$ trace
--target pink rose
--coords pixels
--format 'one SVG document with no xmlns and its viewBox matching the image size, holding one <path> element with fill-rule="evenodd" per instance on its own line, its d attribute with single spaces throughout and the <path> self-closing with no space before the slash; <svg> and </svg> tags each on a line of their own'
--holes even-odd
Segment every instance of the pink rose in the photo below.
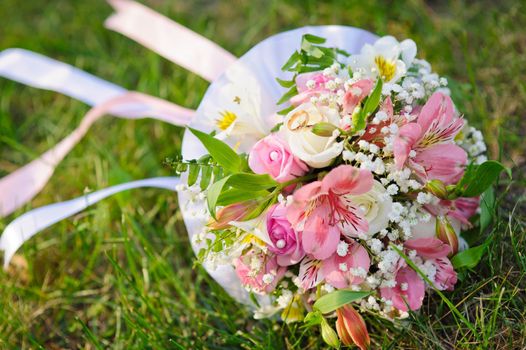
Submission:
<svg viewBox="0 0 526 350">
<path fill-rule="evenodd" d="M 280 137 L 275 134 L 270 134 L 256 143 L 250 152 L 249 157 L 249 166 L 256 174 L 268 174 L 277 181 L 282 183 L 303 175 L 308 171 L 308 167 L 300 160 L 293 156 L 286 143 Z"/>
<path fill-rule="evenodd" d="M 241 282 L 244 287 L 256 293 L 263 294 L 269 294 L 274 290 L 277 284 L 286 272 L 286 268 L 278 266 L 276 257 L 262 254 L 257 254 L 252 250 L 234 261 L 235 271 Z M 254 264 L 258 262 L 259 260 L 259 264 Z"/>
<path fill-rule="evenodd" d="M 286 207 L 282 204 L 277 204 L 272 206 L 267 213 L 267 230 L 273 245 L 268 248 L 277 255 L 277 263 L 281 266 L 289 266 L 297 263 L 304 257 L 305 253 L 301 244 L 301 233 L 295 231 L 286 216 Z"/>
</svg>

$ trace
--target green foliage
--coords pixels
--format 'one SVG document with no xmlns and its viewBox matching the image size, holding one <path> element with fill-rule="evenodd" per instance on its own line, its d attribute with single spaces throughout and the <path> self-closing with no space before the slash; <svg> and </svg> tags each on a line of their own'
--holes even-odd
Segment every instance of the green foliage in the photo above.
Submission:
<svg viewBox="0 0 526 350">
<path fill-rule="evenodd" d="M 372 113 L 378 108 L 380 101 L 382 93 L 383 81 L 379 78 L 372 92 L 365 100 L 363 107 L 357 115 L 353 117 L 353 132 L 363 130 L 366 126 L 367 120 Z"/>
<path fill-rule="evenodd" d="M 464 268 L 468 268 L 470 269 L 476 267 L 480 261 L 484 254 L 487 248 L 487 243 L 482 245 L 470 248 L 456 254 L 451 260 L 451 262 L 455 270 Z"/>
<path fill-rule="evenodd" d="M 276 181 L 272 179 L 269 175 L 264 174 L 264 175 L 241 173 L 235 173 L 237 174 L 232 174 L 214 183 L 209 189 L 207 193 L 207 201 L 208 209 L 214 219 L 216 216 L 216 207 L 221 196 L 224 192 L 228 191 L 228 188 L 235 189 L 239 191 L 244 191 L 252 194 L 251 199 L 259 200 L 258 194 L 265 193 L 264 190 L 270 189 L 275 187 L 278 185 Z M 266 196 L 260 203 L 264 203 L 268 202 Z M 256 211 L 260 212 L 258 206 Z M 230 195 L 233 192 L 229 192 Z"/>
<path fill-rule="evenodd" d="M 471 165 L 467 168 L 463 177 L 456 186 L 454 190 L 455 195 L 459 197 L 475 197 L 482 194 L 496 182 L 502 172 L 505 171 L 511 179 L 511 171 L 499 162 L 493 160 L 489 160 L 479 165 Z"/>
<path fill-rule="evenodd" d="M 334 63 L 343 66 L 339 61 L 339 56 L 348 56 L 347 52 L 333 48 L 329 48 L 324 46 L 326 39 L 309 34 L 305 34 L 302 38 L 300 46 L 300 50 L 294 52 L 282 67 L 283 71 L 293 72 L 294 74 L 290 80 L 277 79 L 278 83 L 282 86 L 288 89 L 277 103 L 278 105 L 286 102 L 298 93 L 297 88 L 295 84 L 295 80 L 298 74 L 317 71 L 322 71 L 326 68 L 331 67 Z"/>
<path fill-rule="evenodd" d="M 317 299 L 313 306 L 317 310 L 324 314 L 332 312 L 341 307 L 347 304 L 361 299 L 370 295 L 370 292 L 356 291 L 341 289 L 332 292 L 321 297 Z"/>
<path fill-rule="evenodd" d="M 188 129 L 200 140 L 216 163 L 221 166 L 226 170 L 233 173 L 237 172 L 242 170 L 243 162 L 242 158 L 224 142 L 216 138 L 211 135 L 192 128 Z"/>
</svg>

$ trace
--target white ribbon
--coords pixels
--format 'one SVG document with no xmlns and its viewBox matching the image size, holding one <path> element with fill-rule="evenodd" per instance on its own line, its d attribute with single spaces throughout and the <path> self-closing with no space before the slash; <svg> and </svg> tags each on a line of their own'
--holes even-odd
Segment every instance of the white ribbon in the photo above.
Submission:
<svg viewBox="0 0 526 350">
<path fill-rule="evenodd" d="M 0 76 L 31 86 L 54 91 L 59 92 L 84 102 L 89 105 L 94 106 L 102 103 L 112 98 L 120 95 L 126 92 L 127 90 L 119 86 L 94 76 L 72 66 L 33 52 L 27 50 L 16 48 L 11 48 L 0 52 Z"/>
<path fill-rule="evenodd" d="M 136 188 L 147 187 L 161 188 L 175 191 L 175 187 L 181 181 L 177 178 L 173 177 L 160 177 L 140 180 L 117 185 L 82 196 L 68 201 L 56 203 L 38 208 L 30 211 L 22 215 L 10 223 L 5 229 L 0 239 L 0 249 L 4 251 L 4 268 L 6 268 L 15 253 L 23 244 L 37 233 L 58 222 L 73 215 L 98 202 L 114 194 L 127 190 Z"/>
<path fill-rule="evenodd" d="M 40 156 L 29 163 L 6 176 L 0 180 L 0 217 L 10 214 L 33 198 L 45 185 L 51 177 L 56 167 L 62 160 L 87 132 L 93 123 L 106 114 L 111 113 L 122 118 L 135 119 L 149 117 L 179 126 L 185 126 L 192 119 L 194 111 L 151 96 L 135 92 L 131 92 L 66 64 L 26 50 L 18 49 L 8 49 L 0 54 L 0 75 L 32 86 L 61 92 L 94 106 L 85 116 L 78 127 L 56 145 Z"/>
</svg>

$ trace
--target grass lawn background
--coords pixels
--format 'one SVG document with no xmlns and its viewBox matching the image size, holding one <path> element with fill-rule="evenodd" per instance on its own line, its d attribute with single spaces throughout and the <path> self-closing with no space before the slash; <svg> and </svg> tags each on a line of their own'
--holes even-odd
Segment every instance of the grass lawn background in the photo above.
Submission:
<svg viewBox="0 0 526 350">
<path fill-rule="evenodd" d="M 467 325 L 456 319 L 437 294 L 425 299 L 423 308 L 400 327 L 366 316 L 374 348 L 400 349 L 520 349 L 526 347 L 526 268 L 524 223 L 526 212 L 524 187 L 526 111 L 526 7 L 523 1 L 325 1 L 177 1 L 151 0 L 142 2 L 239 55 L 267 36 L 289 29 L 311 24 L 340 24 L 360 27 L 377 33 L 416 40 L 420 57 L 426 58 L 440 74 L 450 78 L 456 104 L 472 124 L 484 130 L 492 158 L 500 159 L 514 170 L 514 183 L 502 181 L 497 192 L 500 203 L 497 222 L 492 231 L 474 237 L 480 244 L 487 236 L 492 243 L 477 270 L 467 274 L 454 292 L 445 293 L 471 324 Z M 118 194 L 43 232 L 23 246 L 9 271 L 0 273 L 0 349 L 169 349 L 315 349 L 324 347 L 317 332 L 304 333 L 301 324 L 288 326 L 275 321 L 256 321 L 198 267 L 193 268 L 193 257 L 174 192 L 145 189 Z M 120 35 L 104 29 L 103 22 L 113 10 L 102 0 L 1 0 L 0 48 L 23 47 L 63 61 L 125 87 L 158 96 L 195 109 L 207 88 L 207 82 Z M 171 174 L 162 164 L 165 158 L 180 153 L 182 129 L 151 120 L 131 121 L 103 117 L 60 165 L 49 184 L 30 204 L 9 217 L 0 219 L 0 230 L 27 209 L 80 196 L 86 189 L 95 190 L 130 180 Z M 89 107 L 67 97 L 0 79 L 0 177 L 8 174 L 57 143 L 76 127 Z"/>
</svg>

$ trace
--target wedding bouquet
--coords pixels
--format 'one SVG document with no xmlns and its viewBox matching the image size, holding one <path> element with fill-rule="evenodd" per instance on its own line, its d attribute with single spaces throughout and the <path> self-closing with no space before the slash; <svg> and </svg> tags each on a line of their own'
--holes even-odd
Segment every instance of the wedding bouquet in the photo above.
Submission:
<svg viewBox="0 0 526 350">
<path fill-rule="evenodd" d="M 308 326 L 320 325 L 323 339 L 332 346 L 355 344 L 362 349 L 369 346 L 369 335 L 361 314 L 365 313 L 394 320 L 407 317 L 409 310 L 419 310 L 426 294 L 434 290 L 453 290 L 458 279 L 456 270 L 471 266 L 480 258 L 481 246 L 470 249 L 460 233 L 478 223 L 480 196 L 489 188 L 503 168 L 499 163 L 485 160 L 486 147 L 480 132 L 468 124 L 451 100 L 446 79 L 433 72 L 428 62 L 416 58 L 416 44 L 411 40 L 398 41 L 390 36 L 382 37 L 352 55 L 338 47 L 327 47 L 323 38 L 305 33 L 298 48 L 282 66 L 285 78 L 278 78 L 283 97 L 268 103 L 282 105 L 281 111 L 261 118 L 261 91 L 249 69 L 241 65 L 227 72 L 228 81 L 218 91 L 221 100 L 206 111 L 214 125 L 212 133 L 189 129 L 207 150 L 198 160 L 171 160 L 178 172 L 185 174 L 187 184 L 179 186 L 179 190 L 187 193 L 188 205 L 195 205 L 186 215 L 202 218 L 207 223 L 193 238 L 199 260 L 210 270 L 226 265 L 232 266 L 238 279 L 256 305 L 255 318 L 261 318 L 279 314 L 285 322 L 305 321 Z M 335 331 L 328 320 L 336 316 Z"/>
<path fill-rule="evenodd" d="M 0 250 L 4 250 L 4 268 L 21 245 L 42 230 L 115 193 L 133 188 L 152 187 L 178 190 L 180 209 L 199 262 L 233 298 L 254 308 L 256 319 L 278 315 L 286 322 L 305 322 L 306 326 L 320 326 L 323 339 L 332 346 L 355 344 L 363 350 L 371 343 L 362 314 L 396 321 L 421 308 L 425 295 L 454 289 L 465 268 L 473 268 L 484 254 L 485 244 L 469 248 L 462 234 L 478 225 L 482 233 L 493 217 L 494 204 L 493 183 L 505 168 L 499 162 L 486 160 L 486 148 L 481 132 L 469 126 L 450 98 L 447 80 L 433 72 L 428 62 L 416 58 L 416 45 L 411 39 L 400 42 L 390 36 L 379 38 L 365 30 L 343 26 L 305 27 L 275 35 L 258 44 L 238 59 L 208 40 L 132 1 L 112 0 L 117 13 L 106 22 L 109 27 L 131 37 L 212 82 L 196 112 L 157 98 L 125 89 L 67 65 L 24 50 L 10 49 L 0 52 L 0 75 L 37 87 L 60 91 L 94 106 L 76 130 L 42 156 L 0 180 L 0 216 L 10 214 L 32 199 L 46 184 L 58 164 L 98 119 L 108 113 L 131 120 L 148 116 L 179 126 L 189 126 L 182 143 L 182 157 L 169 161 L 186 183 L 175 177 L 144 179 L 109 187 L 72 200 L 35 209 L 10 222 L 0 238 Z M 300 47 L 291 54 L 291 46 Z"/>
</svg>

